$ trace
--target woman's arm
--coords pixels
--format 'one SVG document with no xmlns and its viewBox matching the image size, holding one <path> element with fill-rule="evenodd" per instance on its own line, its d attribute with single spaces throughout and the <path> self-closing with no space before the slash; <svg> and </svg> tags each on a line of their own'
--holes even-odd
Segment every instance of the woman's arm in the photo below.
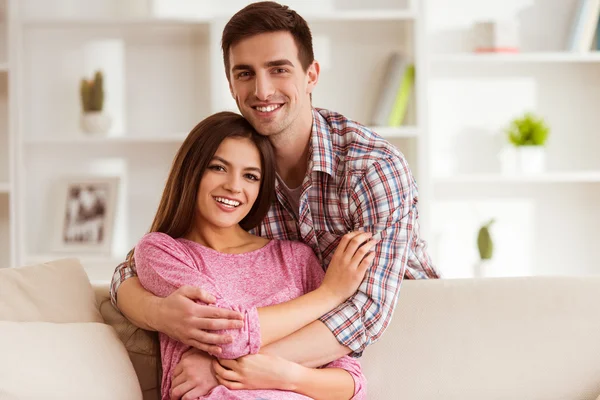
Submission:
<svg viewBox="0 0 600 400">
<path fill-rule="evenodd" d="M 360 369 L 360 365 L 357 360 L 345 357 L 335 361 L 323 368 L 315 369 L 305 367 L 276 356 L 270 356 L 259 354 L 245 356 L 237 360 L 227 360 L 221 359 L 213 361 L 213 367 L 218 382 L 232 390 L 249 389 L 270 389 L 292 391 L 318 400 L 361 399 L 366 398 L 366 380 Z"/>
<path fill-rule="evenodd" d="M 324 278 L 322 278 L 322 270 L 312 250 L 304 245 L 304 254 L 294 254 L 296 260 L 305 263 L 305 269 L 309 269 L 313 272 L 320 271 L 321 276 L 313 277 L 312 282 L 305 282 L 306 294 L 292 300 L 272 306 L 258 308 L 262 346 L 268 345 L 291 334 L 316 320 L 339 305 L 355 293 L 375 255 L 369 252 L 376 242 L 369 240 L 372 234 L 363 232 L 351 232 L 342 238 L 333 256 Z"/>
</svg>

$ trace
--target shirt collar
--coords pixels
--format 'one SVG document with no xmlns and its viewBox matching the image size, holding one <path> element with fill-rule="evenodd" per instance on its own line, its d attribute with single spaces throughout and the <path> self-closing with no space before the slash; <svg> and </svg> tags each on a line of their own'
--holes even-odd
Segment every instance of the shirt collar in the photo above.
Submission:
<svg viewBox="0 0 600 400">
<path fill-rule="evenodd" d="M 318 109 L 314 108 L 312 109 L 313 121 L 311 133 L 311 146 L 309 154 L 309 171 L 317 171 L 324 172 L 334 177 L 334 158 L 333 147 L 331 139 L 331 134 L 330 127 L 325 117 L 320 113 Z"/>
</svg>

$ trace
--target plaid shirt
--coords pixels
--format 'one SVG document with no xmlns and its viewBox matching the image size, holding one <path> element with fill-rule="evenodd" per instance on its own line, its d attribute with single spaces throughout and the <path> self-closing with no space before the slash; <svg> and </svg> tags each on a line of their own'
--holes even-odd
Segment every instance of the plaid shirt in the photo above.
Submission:
<svg viewBox="0 0 600 400">
<path fill-rule="evenodd" d="M 348 347 L 359 357 L 364 349 L 382 335 L 391 319 L 398 297 L 402 279 L 440 278 L 425 249 L 425 243 L 419 236 L 417 205 L 418 201 L 417 186 L 404 156 L 393 146 L 363 126 L 336 113 L 322 109 L 314 109 L 308 172 L 302 184 L 299 215 L 297 219 L 278 181 L 276 185 L 276 200 L 260 225 L 250 232 L 272 239 L 300 240 L 312 247 L 325 271 L 341 238 L 347 232 L 357 230 L 370 231 L 381 241 L 375 246 L 376 256 L 356 294 L 320 319 L 333 333 L 339 342 Z M 130 256 L 127 261 L 117 267 L 111 285 L 111 298 L 116 307 L 116 294 L 119 286 L 125 279 L 136 275 L 134 262 Z"/>
</svg>

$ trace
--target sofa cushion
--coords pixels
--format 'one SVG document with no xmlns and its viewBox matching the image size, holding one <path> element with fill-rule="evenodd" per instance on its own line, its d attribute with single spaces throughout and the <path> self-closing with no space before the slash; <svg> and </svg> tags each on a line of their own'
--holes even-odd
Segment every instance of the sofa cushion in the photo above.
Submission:
<svg viewBox="0 0 600 400">
<path fill-rule="evenodd" d="M 160 399 L 160 378 L 162 375 L 160 361 L 160 348 L 157 333 L 144 330 L 134 325 L 121 314 L 112 304 L 110 300 L 109 289 L 108 285 L 103 284 L 101 285 L 95 285 L 96 300 L 105 323 L 113 327 L 120 339 L 124 344 L 138 377 L 139 382 L 144 395 L 144 400 L 155 400 Z"/>
<path fill-rule="evenodd" d="M 143 399 L 137 377 L 124 347 L 113 328 L 102 323 L 74 323 L 18 322 L 0 321 L 0 391 L 3 400 L 38 399 L 96 399 L 100 400 L 127 399 Z"/>
<path fill-rule="evenodd" d="M 87 276 L 79 261 L 75 259 L 65 259 L 31 266 L 16 268 L 0 268 L 0 321 L 55 322 L 102 322 L 102 318 L 97 308 L 94 292 Z"/>
</svg>

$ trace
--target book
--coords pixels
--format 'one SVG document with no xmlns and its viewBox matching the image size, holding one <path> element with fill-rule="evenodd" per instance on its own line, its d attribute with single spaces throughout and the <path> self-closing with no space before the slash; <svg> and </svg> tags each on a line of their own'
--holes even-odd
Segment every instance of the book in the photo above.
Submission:
<svg viewBox="0 0 600 400">
<path fill-rule="evenodd" d="M 579 0 L 572 24 L 567 46 L 567 49 L 571 51 L 584 52 L 590 51 L 593 46 L 594 38 L 600 14 L 600 0 Z"/>
<path fill-rule="evenodd" d="M 415 68 L 412 63 L 405 68 L 401 82 L 396 94 L 396 97 L 388 121 L 388 126 L 400 126 L 405 118 L 407 106 L 408 104 L 414 83 L 415 75 Z"/>
<path fill-rule="evenodd" d="M 402 80 L 403 73 L 406 67 L 406 63 L 403 56 L 398 52 L 394 52 L 389 57 L 383 73 L 373 114 L 370 124 L 374 126 L 387 126 L 397 96 L 398 90 Z"/>
</svg>

